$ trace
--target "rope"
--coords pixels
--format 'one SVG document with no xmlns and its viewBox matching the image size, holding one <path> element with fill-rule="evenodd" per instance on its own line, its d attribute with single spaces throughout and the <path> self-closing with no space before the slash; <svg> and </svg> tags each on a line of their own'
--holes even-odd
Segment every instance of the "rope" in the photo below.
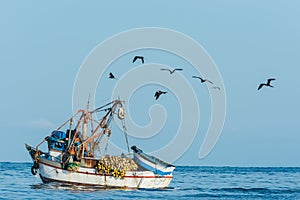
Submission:
<svg viewBox="0 0 300 200">
<path fill-rule="evenodd" d="M 102 106 L 95 109 L 96 110 L 91 111 L 91 113 L 102 111 L 101 109 L 105 107 L 114 103 L 116 102 L 114 101 L 111 102 L 106 104 Z M 104 108 L 104 110 L 105 110 L 105 109 Z"/>
<path fill-rule="evenodd" d="M 56 132 L 62 128 L 64 126 L 71 120 L 79 113 L 82 111 L 80 110 L 79 110 L 75 113 L 77 114 L 75 114 L 65 122 L 59 127 L 51 133 L 49 137 L 50 137 Z M 45 139 L 36 146 L 36 150 L 38 151 L 39 146 L 40 146 L 45 142 L 47 137 Z"/>
</svg>

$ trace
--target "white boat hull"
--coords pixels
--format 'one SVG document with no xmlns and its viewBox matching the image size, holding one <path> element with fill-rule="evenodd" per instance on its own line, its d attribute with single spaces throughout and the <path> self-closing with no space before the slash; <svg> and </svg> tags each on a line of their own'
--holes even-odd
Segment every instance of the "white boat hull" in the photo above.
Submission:
<svg viewBox="0 0 300 200">
<path fill-rule="evenodd" d="M 164 188 L 168 187 L 173 177 L 172 174 L 166 175 L 159 175 L 155 174 L 151 171 L 126 171 L 124 178 L 118 178 L 111 175 L 104 175 L 96 174 L 96 170 L 92 168 L 80 167 L 76 172 L 68 170 L 62 169 L 59 163 L 45 159 L 39 159 L 39 174 L 44 183 L 53 182 L 58 182 L 71 184 L 82 185 L 105 187 L 133 188 Z"/>
</svg>

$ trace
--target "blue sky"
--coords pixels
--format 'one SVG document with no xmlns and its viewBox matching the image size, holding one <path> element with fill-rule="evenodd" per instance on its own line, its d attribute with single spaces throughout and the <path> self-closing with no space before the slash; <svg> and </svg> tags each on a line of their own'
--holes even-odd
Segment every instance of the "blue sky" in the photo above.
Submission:
<svg viewBox="0 0 300 200">
<path fill-rule="evenodd" d="M 199 149 L 203 139 L 203 131 L 207 128 L 209 121 L 209 97 L 207 90 L 191 79 L 191 83 L 200 100 L 200 105 L 203 115 L 199 132 L 192 145 L 175 164 L 188 165 L 272 166 L 299 166 L 299 111 L 300 92 L 297 87 L 300 83 L 299 77 L 300 27 L 300 3 L 296 1 L 260 1 L 256 0 L 242 1 L 235 0 L 219 1 L 186 1 L 178 4 L 173 1 L 111 1 L 107 2 L 93 1 L 53 1 L 49 2 L 31 1 L 11 1 L 1 2 L 0 13 L 0 35 L 1 71 L 0 78 L 1 100 L 0 108 L 2 112 L 0 125 L 2 141 L 0 161 L 30 161 L 23 143 L 37 144 L 49 133 L 72 114 L 72 95 L 74 82 L 80 66 L 89 53 L 101 42 L 111 36 L 130 29 L 146 27 L 159 27 L 171 29 L 184 33 L 202 45 L 217 65 L 223 79 L 226 90 L 227 102 L 227 113 L 223 132 L 217 144 L 209 156 L 201 160 L 198 157 Z M 154 101 L 148 99 L 148 94 L 152 97 L 156 86 L 148 86 L 142 91 L 137 91 L 136 96 L 143 96 L 145 104 L 137 104 L 138 109 L 131 111 L 139 124 L 147 124 L 149 119 L 144 114 Z M 165 133 L 172 132 L 178 121 L 178 115 L 170 115 L 163 130 Z M 257 91 L 258 84 L 270 77 L 275 77 L 274 88 L 265 88 L 261 91 Z M 161 99 L 160 103 L 168 109 L 168 105 L 176 105 L 176 100 L 170 95 Z M 172 62 L 172 64 L 181 66 L 186 64 L 169 55 L 169 60 L 159 58 L 159 62 Z M 110 80 L 101 79 L 98 89 L 102 87 L 112 87 Z M 161 135 L 155 144 L 159 144 L 171 139 L 170 135 Z M 184 71 L 187 79 L 196 73 L 187 65 Z M 154 147 L 148 142 L 139 146 L 151 152 Z M 99 106 L 105 101 L 106 97 L 96 95 Z M 150 51 L 146 55 L 159 55 Z M 115 74 L 122 74 L 122 69 Z M 138 95 L 140 92 L 146 95 Z"/>
</svg>

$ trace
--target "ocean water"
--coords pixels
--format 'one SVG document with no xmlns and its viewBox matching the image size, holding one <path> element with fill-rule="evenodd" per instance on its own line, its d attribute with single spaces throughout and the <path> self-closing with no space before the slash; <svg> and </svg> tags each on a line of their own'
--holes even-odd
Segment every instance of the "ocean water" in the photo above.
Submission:
<svg viewBox="0 0 300 200">
<path fill-rule="evenodd" d="M 120 189 L 103 189 L 88 187 L 71 186 L 55 184 L 43 184 L 38 176 L 33 176 L 30 170 L 33 163 L 26 163 L 0 162 L 0 199 L 300 199 L 300 168 L 272 167 L 268 168 L 246 167 L 198 167 L 180 166 L 175 169 L 174 176 L 169 188 L 165 189 L 142 189 L 136 190 L 130 189 L 126 190 Z"/>
</svg>

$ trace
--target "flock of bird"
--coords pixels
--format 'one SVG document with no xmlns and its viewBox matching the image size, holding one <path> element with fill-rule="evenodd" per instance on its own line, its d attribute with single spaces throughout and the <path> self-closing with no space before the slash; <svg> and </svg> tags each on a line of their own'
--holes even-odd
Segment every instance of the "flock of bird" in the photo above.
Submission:
<svg viewBox="0 0 300 200">
<path fill-rule="evenodd" d="M 270 84 L 272 80 L 273 81 L 277 79 L 273 78 L 269 78 L 268 80 L 267 78 L 267 83 L 260 83 L 258 89 L 259 91 L 262 87 L 266 86 L 267 87 L 275 87 Z M 192 76 L 192 78 L 198 79 L 202 82 L 200 83 L 208 83 L 213 85 L 214 83 L 211 81 L 207 79 L 202 78 L 198 76 Z M 168 71 L 170 74 L 171 75 L 177 71 L 181 71 L 184 70 L 180 68 L 170 69 L 163 68 L 160 70 L 164 71 Z M 162 94 L 166 94 L 168 92 L 166 91 L 157 90 L 154 95 L 155 99 L 158 100 L 158 99 Z M 132 63 L 134 63 L 138 60 L 140 60 L 143 65 L 144 63 L 145 58 L 142 56 L 135 56 L 132 61 Z M 113 74 L 111 71 L 109 74 L 109 78 L 112 79 L 117 79 Z M 212 86 L 211 89 L 215 89 L 220 90 L 222 89 L 218 86 Z"/>
</svg>

